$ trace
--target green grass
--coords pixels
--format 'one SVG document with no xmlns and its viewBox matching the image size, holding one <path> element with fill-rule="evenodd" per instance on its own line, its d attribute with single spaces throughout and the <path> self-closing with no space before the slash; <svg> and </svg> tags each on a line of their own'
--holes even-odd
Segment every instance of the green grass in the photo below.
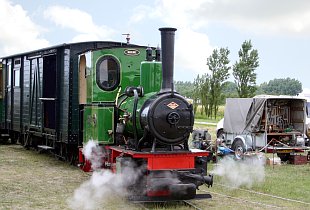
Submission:
<svg viewBox="0 0 310 210">
<path fill-rule="evenodd" d="M 218 210 L 237 209 L 242 209 L 246 210 L 251 209 L 272 209 L 276 208 L 285 209 L 310 209 L 310 170 L 310 165 L 299 165 L 299 166 L 286 164 L 273 167 L 269 166 L 265 166 L 265 170 L 266 174 L 264 182 L 255 185 L 250 189 L 242 187 L 235 189 L 223 186 L 223 180 L 217 176 L 214 177 L 214 183 L 213 187 L 209 188 L 202 186 L 198 192 L 199 193 L 204 193 L 208 192 L 212 195 L 212 199 L 207 199 L 192 201 L 196 206 L 202 209 L 214 209 Z M 167 204 L 163 206 L 157 205 L 149 205 L 150 209 L 184 209 L 184 206 Z M 209 170 L 212 170 L 217 165 L 212 163 L 213 164 L 209 164 Z M 300 202 L 296 202 L 291 200 L 302 201 Z M 254 194 L 252 191 L 259 192 Z M 282 198 L 276 198 L 276 196 L 280 197 Z"/>
<path fill-rule="evenodd" d="M 306 202 L 310 202 L 310 165 L 300 165 L 284 164 L 286 165 L 268 166 L 266 168 L 266 179 L 264 185 L 260 185 L 255 187 L 254 189 L 263 192 L 277 195 L 283 197 L 287 197 L 287 198 L 300 200 Z"/>
<path fill-rule="evenodd" d="M 198 107 L 195 114 L 195 119 L 198 120 L 198 119 L 207 120 L 209 122 L 216 122 L 223 118 L 224 116 L 224 112 L 225 106 L 223 105 L 218 107 L 220 108 L 219 109 L 217 114 L 216 117 L 212 116 L 213 117 L 207 117 L 205 113 L 201 113 L 201 106 Z"/>
<path fill-rule="evenodd" d="M 212 200 L 204 200 L 200 202 L 194 202 L 200 207 L 208 207 L 208 209 L 269 209 L 273 208 L 272 206 L 289 209 L 310 209 L 310 165 L 309 163 L 305 165 L 299 165 L 285 164 L 273 166 L 267 165 L 265 167 L 265 179 L 263 183 L 258 184 L 254 184 L 251 190 L 284 198 L 285 199 L 281 199 L 264 195 L 251 193 L 245 188 L 241 188 L 244 190 L 236 189 L 232 189 L 222 186 L 223 180 L 217 176 L 214 177 L 214 186 L 208 189 L 204 187 L 202 189 L 209 191 L 213 196 Z M 196 122 L 213 122 L 205 118 L 203 119 L 195 119 L 194 129 L 207 129 L 214 140 L 216 137 L 215 133 L 216 129 L 216 125 L 210 125 L 200 124 Z M 209 164 L 208 171 L 211 171 L 215 166 L 215 164 Z M 291 201 L 288 199 L 296 200 L 307 203 L 307 204 Z M 224 194 L 233 197 L 231 198 L 219 194 Z M 251 201 L 250 202 L 242 201 L 243 199 Z M 241 199 L 236 201 L 234 198 Z"/>
<path fill-rule="evenodd" d="M 208 130 L 208 131 L 211 135 L 211 139 L 214 140 L 216 139 L 216 125 L 210 125 L 195 123 L 194 125 L 194 129 L 199 129 Z"/>
<path fill-rule="evenodd" d="M 18 145 L 0 145 L 0 209 L 69 209 L 67 205 L 67 199 L 71 196 L 73 192 L 80 184 L 80 183 L 89 178 L 76 167 L 71 166 L 67 163 L 58 160 L 53 156 L 45 154 L 39 154 L 32 150 L 28 150 Z"/>
<path fill-rule="evenodd" d="M 0 145 L 0 209 L 69 209 L 67 203 L 67 199 L 73 195 L 74 190 L 90 177 L 81 171 L 76 167 L 70 166 L 67 162 L 62 162 L 50 155 L 46 154 L 39 154 L 35 151 L 31 150 L 26 150 L 22 147 L 17 145 Z M 218 176 L 214 176 L 214 185 L 211 189 L 204 186 L 199 188 L 207 191 L 212 195 L 212 199 L 208 199 L 193 201 L 194 204 L 203 209 L 271 209 L 275 206 L 286 209 L 310 209 L 310 165 L 299 165 L 281 164 L 273 167 L 269 165 L 265 166 L 265 178 L 264 182 L 258 184 L 254 184 L 251 190 L 263 193 L 304 202 L 309 204 L 295 202 L 249 192 L 247 188 L 237 189 L 233 189 L 222 186 L 223 180 Z M 116 200 L 98 209 L 144 209 L 139 206 L 120 200 Z M 151 209 L 190 209 L 189 207 L 179 204 L 172 203 L 166 205 L 156 204 L 146 206 Z M 210 171 L 217 165 L 210 162 L 207 169 Z M 212 134 L 215 130 L 215 126 L 206 126 Z"/>
<path fill-rule="evenodd" d="M 221 177 L 217 176 L 214 177 L 214 184 L 212 188 L 201 187 L 201 189 L 207 191 L 212 195 L 212 199 L 196 201 L 194 203 L 199 207 L 206 209 L 272 209 L 276 207 L 287 209 L 310 209 L 310 165 L 293 165 L 285 164 L 273 167 L 269 165 L 265 166 L 265 180 L 261 183 L 254 184 L 252 188 L 250 189 L 244 187 L 238 188 L 231 188 L 223 185 L 224 183 Z M 208 165 L 208 170 L 211 171 L 217 165 L 212 163 Z M 296 200 L 302 202 L 295 202 L 291 200 Z M 280 197 L 284 199 L 276 198 L 275 196 Z M 252 191 L 259 192 L 254 194 Z"/>
</svg>

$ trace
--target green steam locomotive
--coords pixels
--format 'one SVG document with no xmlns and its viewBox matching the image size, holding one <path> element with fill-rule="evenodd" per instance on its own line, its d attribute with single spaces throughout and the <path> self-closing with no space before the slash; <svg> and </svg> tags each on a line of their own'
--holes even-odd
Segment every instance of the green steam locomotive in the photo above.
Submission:
<svg viewBox="0 0 310 210">
<path fill-rule="evenodd" d="M 143 200 L 191 199 L 196 197 L 196 189 L 203 184 L 212 185 L 213 177 L 207 174 L 207 157 L 210 152 L 198 150 L 191 150 L 188 145 L 188 139 L 193 129 L 194 118 L 192 105 L 173 89 L 174 46 L 175 28 L 161 28 L 161 44 L 162 50 L 149 47 L 117 42 L 89 42 L 65 44 L 10 56 L 2 58 L 3 68 L 3 104 L 1 128 L 3 133 L 27 147 L 32 147 L 42 150 L 50 150 L 59 157 L 78 164 L 85 171 L 93 170 L 91 161 L 84 155 L 83 150 L 89 141 L 94 141 L 103 152 L 100 158 L 100 167 L 116 173 L 125 173 L 123 169 L 130 165 L 134 165 L 133 169 L 139 169 L 139 177 L 128 186 L 134 195 Z M 179 181 L 171 183 L 167 176 Z"/>
</svg>

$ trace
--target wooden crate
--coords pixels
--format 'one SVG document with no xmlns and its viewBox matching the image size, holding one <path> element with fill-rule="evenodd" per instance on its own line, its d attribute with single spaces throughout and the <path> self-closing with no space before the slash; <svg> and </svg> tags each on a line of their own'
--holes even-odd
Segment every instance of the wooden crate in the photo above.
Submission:
<svg viewBox="0 0 310 210">
<path fill-rule="evenodd" d="M 307 156 L 303 155 L 299 155 L 295 154 L 296 155 L 290 155 L 290 156 L 289 160 L 291 164 L 298 165 L 307 164 Z"/>
<path fill-rule="evenodd" d="M 266 158 L 266 165 L 281 165 L 281 159 L 279 157 L 276 157 L 272 158 Z"/>
</svg>

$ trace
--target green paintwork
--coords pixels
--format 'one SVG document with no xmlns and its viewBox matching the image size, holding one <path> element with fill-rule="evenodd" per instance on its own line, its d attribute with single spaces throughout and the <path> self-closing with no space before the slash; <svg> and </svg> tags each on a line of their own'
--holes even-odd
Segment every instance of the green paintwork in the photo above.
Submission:
<svg viewBox="0 0 310 210">
<path fill-rule="evenodd" d="M 141 65 L 141 71 L 140 75 L 141 75 L 140 81 L 140 85 L 144 88 L 144 93 L 157 92 L 159 91 L 161 87 L 162 77 L 162 67 L 161 62 L 142 62 Z"/>
<path fill-rule="evenodd" d="M 144 103 L 148 99 L 159 91 L 161 87 L 162 77 L 161 62 L 150 61 L 145 61 L 146 53 L 146 47 L 127 48 L 118 48 L 104 49 L 92 52 L 91 57 L 91 65 L 88 70 L 87 79 L 87 103 L 94 105 L 84 107 L 84 134 L 83 138 L 85 143 L 86 142 L 91 139 L 95 140 L 103 144 L 114 144 L 115 121 L 119 118 L 123 117 L 124 111 L 128 111 L 132 117 L 133 111 L 134 97 L 130 97 L 125 101 L 122 104 L 119 111 L 119 115 L 115 120 L 114 117 L 114 112 L 113 103 L 117 101 L 117 97 L 129 86 L 135 86 L 133 87 L 143 86 L 145 93 L 144 97 L 139 97 L 137 113 L 137 128 L 139 137 L 143 136 L 143 131 L 140 125 L 140 110 Z M 120 63 L 120 81 L 119 86 L 115 90 L 109 91 L 102 90 L 96 83 L 96 63 L 101 57 L 107 55 L 112 56 Z M 133 135 L 133 127 L 132 120 L 130 120 L 126 123 L 125 132 Z M 138 55 L 126 55 L 124 52 L 128 49 L 140 50 Z M 107 107 L 98 106 L 98 103 L 103 105 Z"/>
<path fill-rule="evenodd" d="M 113 118 L 114 114 L 114 108 L 112 107 L 104 107 L 93 106 L 89 107 L 85 107 L 84 112 L 84 142 L 86 142 L 90 140 L 94 140 L 100 142 L 98 143 L 110 144 L 114 142 L 113 135 L 111 135 L 112 132 L 114 128 L 113 129 L 114 122 Z"/>
<path fill-rule="evenodd" d="M 132 56 L 125 55 L 124 51 L 129 48 L 119 48 L 105 49 L 93 52 L 92 57 L 92 70 L 91 77 L 88 77 L 88 80 L 90 80 L 92 85 L 88 87 L 92 87 L 91 94 L 88 98 L 89 99 L 88 103 L 99 102 L 111 102 L 115 101 L 119 88 L 112 91 L 105 91 L 98 87 L 96 80 L 96 63 L 101 57 L 106 55 L 110 55 L 114 57 L 119 61 L 121 74 L 120 75 L 120 84 L 121 92 L 123 92 L 127 86 L 139 86 L 140 82 L 140 68 L 141 62 L 145 60 L 146 53 L 144 48 L 140 47 L 131 49 L 138 49 L 141 54 Z"/>
</svg>

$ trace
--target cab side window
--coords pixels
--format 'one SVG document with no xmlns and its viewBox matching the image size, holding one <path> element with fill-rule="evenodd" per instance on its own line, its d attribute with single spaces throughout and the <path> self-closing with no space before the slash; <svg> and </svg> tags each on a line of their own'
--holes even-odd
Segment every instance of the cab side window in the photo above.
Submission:
<svg viewBox="0 0 310 210">
<path fill-rule="evenodd" d="M 96 67 L 96 81 L 98 86 L 102 89 L 108 91 L 114 90 L 119 85 L 120 75 L 120 65 L 118 61 L 112 56 L 102 56 L 98 61 Z"/>
</svg>

